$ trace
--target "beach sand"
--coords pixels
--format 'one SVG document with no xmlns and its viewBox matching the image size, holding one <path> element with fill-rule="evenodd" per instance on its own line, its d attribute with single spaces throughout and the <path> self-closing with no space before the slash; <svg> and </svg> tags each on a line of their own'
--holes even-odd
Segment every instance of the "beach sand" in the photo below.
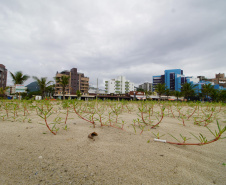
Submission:
<svg viewBox="0 0 226 185">
<path fill-rule="evenodd" d="M 118 120 L 126 123 L 123 130 L 107 126 L 101 127 L 99 122 L 94 129 L 92 124 L 78 117 L 71 107 L 67 123 L 69 129 L 63 130 L 64 123 L 57 125 L 60 129 L 56 135 L 53 135 L 44 124 L 44 120 L 37 115 L 35 110 L 30 110 L 26 120 L 22 121 L 23 111 L 17 113 L 22 116 L 19 116 L 14 120 L 10 118 L 4 121 L 0 119 L 0 184 L 137 184 L 201 184 L 205 185 L 210 184 L 226 184 L 226 140 L 222 139 L 213 143 L 201 146 L 181 146 L 158 142 L 154 142 L 155 134 L 166 134 L 161 138 L 170 141 L 177 142 L 168 133 L 178 138 L 180 134 L 193 138 L 186 142 L 199 142 L 189 133 L 191 132 L 195 135 L 201 133 L 211 139 L 213 137 L 206 127 L 194 125 L 194 119 L 185 120 L 186 127 L 182 125 L 182 121 L 178 119 L 178 113 L 174 107 L 175 118 L 165 109 L 165 115 L 162 121 L 156 129 L 150 129 L 146 127 L 144 132 L 140 134 L 141 130 L 137 127 L 135 132 L 132 126 L 134 119 L 139 119 L 139 111 L 135 104 L 133 109 L 130 113 L 126 110 L 119 114 Z M 217 129 L 216 118 L 222 127 L 226 125 L 225 121 L 226 117 L 225 113 L 226 108 L 224 105 L 220 112 L 216 111 L 214 120 L 209 124 L 209 128 L 213 130 Z M 52 115 L 48 118 L 49 123 L 54 120 L 57 116 L 62 117 L 63 123 L 66 115 L 66 110 L 61 109 L 59 112 Z M 92 132 L 99 133 L 93 140 L 87 137 Z M 153 124 L 158 122 L 156 117 L 152 116 Z M 105 111 L 104 118 L 107 122 L 107 114 Z M 4 115 L 4 109 L 1 109 L 0 114 Z M 222 137 L 226 137 L 225 132 Z"/>
</svg>

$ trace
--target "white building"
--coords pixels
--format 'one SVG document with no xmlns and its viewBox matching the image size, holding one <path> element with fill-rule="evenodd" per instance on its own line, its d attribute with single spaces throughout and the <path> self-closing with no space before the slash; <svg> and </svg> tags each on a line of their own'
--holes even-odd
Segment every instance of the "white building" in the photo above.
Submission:
<svg viewBox="0 0 226 185">
<path fill-rule="evenodd" d="M 113 79 L 106 81 L 105 82 L 105 92 L 108 94 L 112 93 L 119 94 L 123 94 L 127 93 L 131 91 L 134 91 L 134 83 L 132 83 L 123 76 L 119 76 L 115 79 Z"/>
<path fill-rule="evenodd" d="M 152 89 L 152 83 L 146 82 L 144 83 L 140 85 L 139 84 L 139 88 L 144 90 L 145 91 L 152 91 L 150 92 L 154 91 Z"/>
</svg>

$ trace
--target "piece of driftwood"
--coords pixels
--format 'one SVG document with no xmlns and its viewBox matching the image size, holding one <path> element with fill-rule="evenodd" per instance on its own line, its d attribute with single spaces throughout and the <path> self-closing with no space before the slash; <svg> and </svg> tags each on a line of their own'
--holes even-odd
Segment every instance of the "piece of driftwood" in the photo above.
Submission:
<svg viewBox="0 0 226 185">
<path fill-rule="evenodd" d="M 99 135 L 95 132 L 93 132 L 89 134 L 88 137 L 89 138 L 94 140 L 94 138 L 92 137 L 97 136 Z"/>
</svg>

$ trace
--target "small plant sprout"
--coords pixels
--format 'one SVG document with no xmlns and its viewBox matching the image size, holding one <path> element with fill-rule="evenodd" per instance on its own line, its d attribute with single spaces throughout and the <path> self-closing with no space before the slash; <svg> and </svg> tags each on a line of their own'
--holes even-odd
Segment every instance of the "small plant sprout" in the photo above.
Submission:
<svg viewBox="0 0 226 185">
<path fill-rule="evenodd" d="M 136 128 L 134 124 L 131 124 L 134 130 L 134 131 L 136 135 Z"/>
<path fill-rule="evenodd" d="M 68 126 L 66 125 L 63 127 L 62 128 L 67 131 L 68 130 Z"/>
<path fill-rule="evenodd" d="M 182 142 L 178 139 L 172 135 L 170 133 L 169 135 L 173 137 L 177 142 L 164 141 L 167 142 L 165 143 L 180 145 L 200 145 L 198 146 L 209 144 L 215 142 L 220 139 L 225 139 L 226 137 L 221 138 L 222 134 L 226 131 L 226 126 L 222 129 L 219 124 L 217 120 L 218 131 L 214 130 L 216 131 L 214 132 L 207 127 L 206 127 L 214 137 L 214 139 L 210 140 L 207 139 L 204 135 L 200 133 L 199 136 L 197 136 L 192 133 L 190 133 L 193 137 L 199 141 L 198 143 L 185 143 L 189 138 L 186 137 L 181 135 L 180 133 L 180 135 L 183 140 L 183 142 Z"/>
<path fill-rule="evenodd" d="M 166 134 L 160 135 L 159 132 L 156 134 L 152 132 L 153 135 L 158 139 L 159 139 L 165 135 Z"/>
</svg>

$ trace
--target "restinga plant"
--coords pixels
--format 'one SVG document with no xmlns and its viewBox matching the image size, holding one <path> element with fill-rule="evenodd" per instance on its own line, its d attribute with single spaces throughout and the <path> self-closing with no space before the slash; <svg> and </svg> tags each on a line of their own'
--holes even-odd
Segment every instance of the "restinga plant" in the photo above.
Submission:
<svg viewBox="0 0 226 185">
<path fill-rule="evenodd" d="M 200 120 L 200 121 L 196 119 L 194 123 L 195 124 L 199 124 L 203 122 L 208 122 L 204 124 L 206 125 L 203 126 L 207 126 L 210 122 L 210 120 L 215 110 L 215 108 L 212 108 L 211 110 L 211 114 L 205 114 L 206 117 L 208 117 L 203 120 Z"/>
<path fill-rule="evenodd" d="M 159 125 L 163 119 L 164 117 L 164 113 L 165 107 L 160 107 L 161 109 L 161 117 L 159 121 L 157 122 L 159 123 L 157 123 L 150 128 L 152 129 Z"/>
<path fill-rule="evenodd" d="M 37 106 L 37 109 L 43 114 L 39 114 L 39 116 L 43 119 L 44 119 L 46 125 L 48 129 L 52 134 L 56 135 L 57 131 L 54 132 L 52 129 L 51 130 L 47 121 L 47 118 L 52 115 L 52 112 L 51 111 L 53 107 L 52 107 L 48 110 L 44 110 L 40 108 Z"/>
<path fill-rule="evenodd" d="M 63 106 L 62 104 L 63 108 L 66 108 L 66 116 L 64 124 L 65 123 L 66 124 L 68 117 L 68 116 L 70 105 L 68 101 L 63 101 Z"/>
<path fill-rule="evenodd" d="M 145 121 L 144 114 L 145 113 L 147 112 L 146 108 L 142 102 L 141 107 L 142 108 L 138 107 L 139 111 L 141 114 L 141 116 L 140 116 L 142 120 L 145 125 L 147 125 L 149 124 Z"/>
<path fill-rule="evenodd" d="M 189 138 L 185 137 L 180 134 L 180 135 L 183 140 L 183 142 L 181 142 L 175 137 L 170 134 L 168 135 L 170 135 L 178 142 L 172 142 L 164 140 L 164 142 L 171 144 L 180 145 L 199 145 L 199 146 L 208 144 L 218 141 L 220 139 L 224 139 L 226 138 L 226 137 L 224 137 L 222 138 L 222 134 L 226 131 L 226 126 L 223 128 L 221 128 L 218 122 L 217 120 L 218 131 L 214 130 L 216 131 L 214 132 L 211 130 L 206 126 L 206 127 L 214 137 L 213 139 L 209 140 L 204 136 L 200 132 L 199 136 L 195 136 L 193 133 L 189 133 L 200 142 L 196 143 L 186 143 L 187 140 L 191 138 Z"/>
<path fill-rule="evenodd" d="M 74 111 L 79 117 L 80 118 L 88 122 L 92 123 L 94 128 L 95 128 L 95 122 L 93 120 L 89 120 L 84 117 L 80 114 L 78 110 L 76 110 L 77 105 L 78 107 L 78 102 L 73 101 L 75 102 L 73 102 L 73 107 Z"/>
<path fill-rule="evenodd" d="M 159 132 L 156 134 L 152 132 L 152 133 L 157 139 L 161 139 L 159 138 L 162 137 L 166 134 L 160 135 Z"/>
</svg>

